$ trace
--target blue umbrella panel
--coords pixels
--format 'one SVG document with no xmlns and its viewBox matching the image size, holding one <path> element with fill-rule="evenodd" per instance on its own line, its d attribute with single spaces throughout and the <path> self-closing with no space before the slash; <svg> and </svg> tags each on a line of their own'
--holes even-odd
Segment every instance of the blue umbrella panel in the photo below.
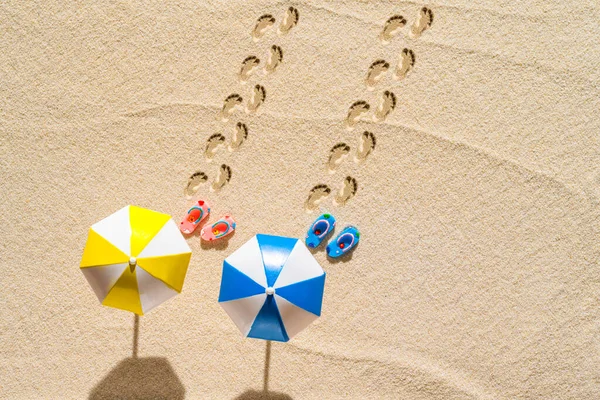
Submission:
<svg viewBox="0 0 600 400">
<path fill-rule="evenodd" d="M 219 299 L 219 303 L 232 319 L 244 336 L 254 338 L 286 342 L 306 327 L 320 316 L 325 280 L 325 273 L 303 242 L 293 238 L 258 234 L 224 260 Z"/>
</svg>

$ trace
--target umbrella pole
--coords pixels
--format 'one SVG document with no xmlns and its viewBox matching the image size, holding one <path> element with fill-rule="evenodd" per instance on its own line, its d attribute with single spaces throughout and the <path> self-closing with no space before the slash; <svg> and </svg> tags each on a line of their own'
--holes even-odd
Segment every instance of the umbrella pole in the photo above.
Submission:
<svg viewBox="0 0 600 400">
<path fill-rule="evenodd" d="M 270 369 L 271 347 L 271 342 L 269 339 L 266 343 L 266 347 L 265 362 L 264 370 L 263 391 L 268 393 L 269 368 Z"/>
<path fill-rule="evenodd" d="M 133 341 L 133 345 L 132 358 L 136 359 L 138 356 L 138 346 L 139 326 L 139 315 L 135 314 L 134 315 L 134 324 Z"/>
</svg>

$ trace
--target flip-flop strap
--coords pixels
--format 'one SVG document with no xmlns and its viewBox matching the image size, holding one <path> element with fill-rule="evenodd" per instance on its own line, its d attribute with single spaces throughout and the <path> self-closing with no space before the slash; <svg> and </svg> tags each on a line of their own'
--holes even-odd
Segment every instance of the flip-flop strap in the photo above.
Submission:
<svg viewBox="0 0 600 400">
<path fill-rule="evenodd" d="M 314 234 L 315 230 L 315 227 L 318 223 L 323 222 L 324 222 L 327 224 L 327 228 L 320 234 L 322 235 L 316 235 L 320 238 L 324 237 L 329 231 L 330 229 L 331 224 L 327 220 L 323 219 L 318 219 L 320 220 L 315 221 L 312 227 L 312 231 Z"/>
<path fill-rule="evenodd" d="M 188 211 L 188 216 L 192 211 L 192 210 L 196 209 L 200 211 L 200 216 L 194 222 L 194 224 L 198 224 L 203 217 L 204 213 L 204 210 L 200 207 L 196 206 L 192 206 Z"/>
<path fill-rule="evenodd" d="M 350 233 L 344 233 L 340 235 L 341 236 L 337 239 L 337 243 L 338 247 L 342 238 L 347 235 L 350 235 L 352 239 L 352 242 L 346 247 L 342 248 L 342 252 L 344 252 L 351 248 L 353 245 L 355 241 L 355 239 L 354 234 Z"/>
<path fill-rule="evenodd" d="M 214 229 L 217 224 L 224 223 L 227 225 L 227 229 L 218 235 L 215 235 L 215 238 L 219 238 L 223 236 L 229 232 L 231 225 L 225 220 L 219 220 L 212 226 L 213 232 L 214 230 Z"/>
</svg>

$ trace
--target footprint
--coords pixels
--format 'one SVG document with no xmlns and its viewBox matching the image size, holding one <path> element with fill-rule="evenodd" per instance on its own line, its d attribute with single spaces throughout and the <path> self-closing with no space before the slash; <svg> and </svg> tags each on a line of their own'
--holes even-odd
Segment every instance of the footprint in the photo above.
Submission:
<svg viewBox="0 0 600 400">
<path fill-rule="evenodd" d="M 384 75 L 388 70 L 390 66 L 385 60 L 380 59 L 375 61 L 371 64 L 369 68 L 365 79 L 365 83 L 369 91 L 374 90 L 375 85 L 382 79 Z"/>
<path fill-rule="evenodd" d="M 239 121 L 234 128 L 233 134 L 232 136 L 232 140 L 227 149 L 231 152 L 239 148 L 246 139 L 248 135 L 248 130 L 247 125 Z"/>
<path fill-rule="evenodd" d="M 365 160 L 375 149 L 376 145 L 376 139 L 373 133 L 368 131 L 364 131 L 361 135 L 359 141 L 359 145 L 356 153 L 354 158 L 355 162 L 361 162 Z"/>
<path fill-rule="evenodd" d="M 305 208 L 308 210 L 314 210 L 318 206 L 321 201 L 331 193 L 331 189 L 326 184 L 320 184 L 315 186 L 310 190 L 309 195 L 305 203 Z"/>
<path fill-rule="evenodd" d="M 391 112 L 395 109 L 397 102 L 396 95 L 392 92 L 387 90 L 382 94 L 379 105 L 377 106 L 373 115 L 373 122 L 379 122 L 384 121 Z"/>
<path fill-rule="evenodd" d="M 267 62 L 264 68 L 265 74 L 269 74 L 275 72 L 276 68 L 280 65 L 283 60 L 283 53 L 282 48 L 276 45 L 272 45 L 269 54 Z"/>
<path fill-rule="evenodd" d="M 356 179 L 352 178 L 351 176 L 347 176 L 344 181 L 343 186 L 335 197 L 334 200 L 334 204 L 339 205 L 343 205 L 355 195 L 358 189 L 358 185 Z"/>
<path fill-rule="evenodd" d="M 254 56 L 249 56 L 243 60 L 238 76 L 241 84 L 245 84 L 253 73 L 254 73 L 260 63 L 260 59 Z"/>
<path fill-rule="evenodd" d="M 293 7 L 289 7 L 283 17 L 282 21 L 277 30 L 279 35 L 283 35 L 288 33 L 291 29 L 297 25 L 299 18 L 299 14 L 297 9 Z"/>
<path fill-rule="evenodd" d="M 254 88 L 250 101 L 246 104 L 246 114 L 255 113 L 261 105 L 262 105 L 266 98 L 266 91 L 264 87 L 258 84 Z"/>
<path fill-rule="evenodd" d="M 218 191 L 230 181 L 232 174 L 231 168 L 227 164 L 222 164 L 218 171 L 217 178 L 213 182 L 211 186 L 211 191 Z"/>
<path fill-rule="evenodd" d="M 398 65 L 394 73 L 393 78 L 395 80 L 400 80 L 404 79 L 413 68 L 415 63 L 416 59 L 414 52 L 410 49 L 404 48 L 399 57 Z"/>
<path fill-rule="evenodd" d="M 253 30 L 251 34 L 252 38 L 254 42 L 258 42 L 261 38 L 271 26 L 273 26 L 276 20 L 271 14 L 266 14 L 259 17 Z"/>
<path fill-rule="evenodd" d="M 403 16 L 399 15 L 394 15 L 387 20 L 380 35 L 380 40 L 384 45 L 389 43 L 394 36 L 398 33 L 400 29 L 406 25 L 407 21 Z"/>
<path fill-rule="evenodd" d="M 195 172 L 189 177 L 188 182 L 184 190 L 184 195 L 185 193 L 186 198 L 190 199 L 198 190 L 200 186 L 208 180 L 208 176 L 202 171 Z"/>
<path fill-rule="evenodd" d="M 237 107 L 242 105 L 243 99 L 240 95 L 236 94 L 230 94 L 224 101 L 223 107 L 218 116 L 223 122 L 228 122 L 229 118 L 233 113 Z"/>
<path fill-rule="evenodd" d="M 413 24 L 409 33 L 410 38 L 417 38 L 427 29 L 432 25 L 434 17 L 433 16 L 433 12 L 428 7 L 423 7 L 420 11 L 419 16 Z"/>
<path fill-rule="evenodd" d="M 346 127 L 348 130 L 352 130 L 356 124 L 357 124 L 361 117 L 361 115 L 369 111 L 370 105 L 364 101 L 360 100 L 355 102 L 350 106 L 345 122 Z"/>
<path fill-rule="evenodd" d="M 336 169 L 346 157 L 350 151 L 350 146 L 343 142 L 335 145 L 331 148 L 330 153 L 327 164 L 328 169 L 329 173 L 334 173 Z"/>
<path fill-rule="evenodd" d="M 226 140 L 225 136 L 219 133 L 215 133 L 208 138 L 205 149 L 204 154 L 207 162 L 211 162 L 216 153 L 218 149 Z"/>
</svg>

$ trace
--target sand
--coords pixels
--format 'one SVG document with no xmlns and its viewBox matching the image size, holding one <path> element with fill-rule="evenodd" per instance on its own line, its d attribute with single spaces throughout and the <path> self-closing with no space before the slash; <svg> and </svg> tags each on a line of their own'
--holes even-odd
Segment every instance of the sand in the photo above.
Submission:
<svg viewBox="0 0 600 400">
<path fill-rule="evenodd" d="M 510 2 L 451 0 L 427 5 L 434 12 L 434 24 L 414 40 L 407 35 L 423 4 L 410 2 L 308 1 L 293 3 L 300 13 L 299 24 L 281 38 L 275 31 L 289 3 L 258 1 L 180 1 L 7 2 L 0 5 L 0 159 L 3 193 L 0 210 L 0 377 L 0 399 L 255 399 L 590 399 L 600 397 L 598 238 L 600 196 L 599 5 L 583 1 Z M 89 225 L 130 203 L 170 214 L 178 220 L 193 202 L 183 194 L 189 175 L 203 170 L 209 179 L 196 194 L 212 201 L 214 216 L 232 212 L 240 228 L 225 246 L 205 249 L 196 235 L 188 240 L 194 254 L 182 293 L 136 321 L 130 313 L 100 306 L 78 267 Z M 328 274 L 322 317 L 287 344 L 244 339 L 217 302 L 222 260 L 257 232 L 301 237 L 319 211 L 332 211 L 341 223 L 359 226 L 363 240 L 350 259 L 333 263 L 320 251 L 315 255 Z M 370 121 L 372 110 L 350 132 L 343 126 L 350 104 L 362 99 L 375 107 L 384 90 L 395 92 L 398 107 L 381 123 Z M 264 85 L 268 96 L 255 115 L 237 111 L 226 124 L 215 118 L 228 94 L 237 93 L 247 100 L 255 84 Z M 209 163 L 203 155 L 207 137 L 221 132 L 228 142 L 237 120 L 248 124 L 249 138 L 233 153 L 221 147 Z M 404 47 L 414 51 L 416 63 L 406 78 L 395 82 L 391 74 Z M 390 62 L 390 70 L 371 92 L 364 83 L 368 67 L 378 58 Z M 386 46 L 378 38 L 387 18 L 402 14 L 409 22 Z M 353 161 L 362 131 L 374 133 L 377 147 L 362 164 Z M 349 155 L 330 175 L 326 166 L 330 149 L 341 141 L 351 147 Z M 326 184 L 333 190 L 311 213 L 304 208 L 311 187 Z M 268 77 L 261 72 L 272 44 L 282 47 L 284 62 Z M 243 60 L 251 54 L 261 59 L 259 70 L 242 86 L 237 76 Z M 348 175 L 357 180 L 358 193 L 341 206 L 332 201 Z M 258 17 L 268 12 L 277 23 L 256 43 L 250 34 Z M 232 179 L 218 191 L 209 191 L 221 163 L 231 167 Z"/>
</svg>

